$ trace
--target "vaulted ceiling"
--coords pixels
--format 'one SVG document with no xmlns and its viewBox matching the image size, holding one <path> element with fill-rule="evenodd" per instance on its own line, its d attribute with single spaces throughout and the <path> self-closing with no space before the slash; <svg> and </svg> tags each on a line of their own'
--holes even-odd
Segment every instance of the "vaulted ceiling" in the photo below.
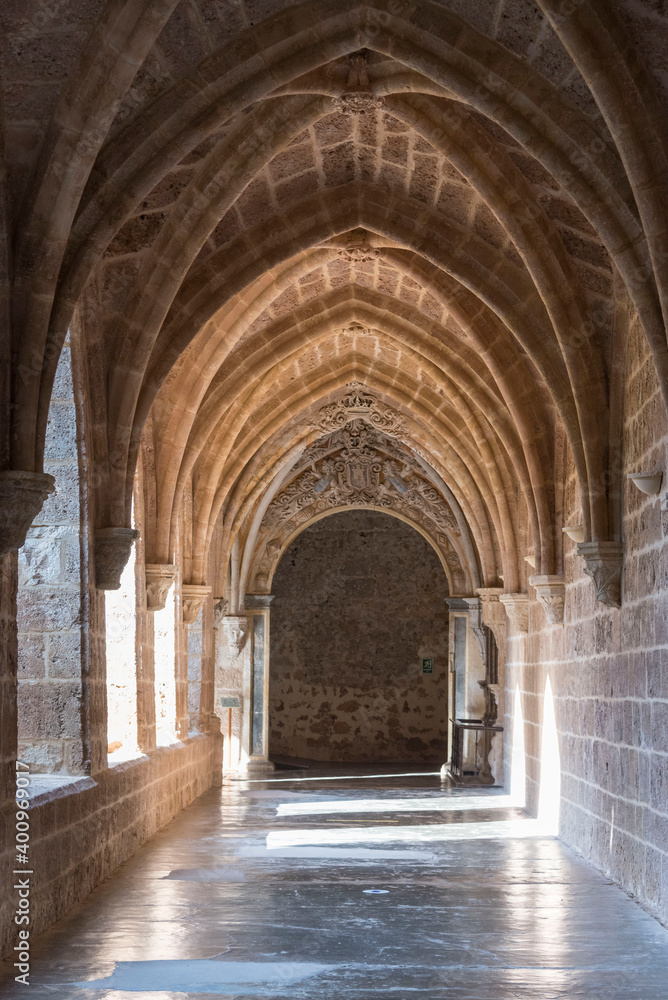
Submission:
<svg viewBox="0 0 668 1000">
<path fill-rule="evenodd" d="M 443 481 L 470 527 L 482 582 L 521 587 L 521 546 L 533 548 L 538 572 L 554 573 L 561 562 L 556 487 L 567 452 L 575 471 L 587 538 L 611 539 L 618 536 L 616 443 L 619 429 L 619 374 L 629 317 L 637 314 L 653 353 L 658 380 L 668 388 L 668 356 L 664 320 L 668 301 L 665 100 L 661 39 L 668 34 L 668 15 L 660 4 L 613 0 L 495 0 L 286 2 L 282 0 L 97 0 L 8 10 L 4 74 L 9 301 L 15 369 L 6 460 L 12 468 L 39 469 L 50 394 L 60 344 L 72 324 L 86 359 L 98 527 L 128 525 L 132 484 L 142 440 L 150 443 L 155 481 L 155 514 L 146 538 L 149 562 L 170 562 L 178 511 L 186 492 L 192 505 L 192 582 L 206 580 L 208 548 L 220 518 L 227 552 L 321 433 L 315 416 L 352 381 L 403 416 L 403 441 Z"/>
</svg>

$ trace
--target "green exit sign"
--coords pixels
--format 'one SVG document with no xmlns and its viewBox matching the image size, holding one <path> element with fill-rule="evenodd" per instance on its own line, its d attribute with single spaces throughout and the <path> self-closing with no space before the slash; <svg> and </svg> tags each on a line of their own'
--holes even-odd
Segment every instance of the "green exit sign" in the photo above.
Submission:
<svg viewBox="0 0 668 1000">
<path fill-rule="evenodd" d="M 434 662 L 433 658 L 422 658 L 422 673 L 425 675 L 429 675 L 433 674 L 433 666 Z"/>
<path fill-rule="evenodd" d="M 240 708 L 240 702 L 238 697 L 221 697 L 221 706 L 224 708 Z"/>
</svg>

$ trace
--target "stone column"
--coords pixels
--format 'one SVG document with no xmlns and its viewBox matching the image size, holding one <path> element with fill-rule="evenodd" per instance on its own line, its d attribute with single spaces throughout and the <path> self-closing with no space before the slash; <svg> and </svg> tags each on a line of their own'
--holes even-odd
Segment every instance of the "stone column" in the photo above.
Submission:
<svg viewBox="0 0 668 1000">
<path fill-rule="evenodd" d="M 268 755 L 268 720 L 270 649 L 269 641 L 270 607 L 273 595 L 246 595 L 245 602 L 246 612 L 249 622 L 250 655 L 247 659 L 248 668 L 244 685 L 244 715 L 243 738 L 246 755 L 245 772 L 250 773 L 264 773 L 274 771 L 274 766 Z"/>
<path fill-rule="evenodd" d="M 244 689 L 249 686 L 246 679 L 250 674 L 250 645 L 247 641 L 250 622 L 246 615 L 225 615 L 226 604 L 221 598 L 217 604 L 214 622 L 215 637 L 215 678 L 213 704 L 214 712 L 219 719 L 224 741 L 223 750 L 223 773 L 236 772 L 244 768 L 247 755 L 243 749 L 249 740 L 244 741 L 245 697 L 249 693 Z"/>
<path fill-rule="evenodd" d="M 504 592 L 503 586 L 496 588 L 480 588 L 476 591 L 480 595 L 482 624 L 490 630 L 496 643 L 497 653 L 497 673 L 496 682 L 488 681 L 488 687 L 496 699 L 498 725 L 505 725 L 505 680 L 507 617 L 505 608 L 499 599 Z M 489 763 L 496 784 L 504 784 L 503 746 L 504 741 L 498 733 L 492 741 Z"/>
<path fill-rule="evenodd" d="M 449 609 L 449 668 L 451 682 L 449 686 L 448 759 L 450 759 L 452 747 L 452 720 L 460 718 L 482 718 L 484 714 L 484 696 L 478 682 L 485 679 L 481 652 L 477 642 L 470 643 L 469 638 L 471 634 L 471 599 L 477 606 L 477 599 L 454 597 L 444 599 Z"/>
</svg>

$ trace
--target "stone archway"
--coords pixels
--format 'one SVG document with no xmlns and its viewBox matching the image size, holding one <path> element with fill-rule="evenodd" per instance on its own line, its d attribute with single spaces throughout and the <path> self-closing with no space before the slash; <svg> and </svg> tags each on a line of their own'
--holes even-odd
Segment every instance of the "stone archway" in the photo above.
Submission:
<svg viewBox="0 0 668 1000">
<path fill-rule="evenodd" d="M 445 760 L 448 710 L 448 660 L 447 579 L 436 551 L 414 528 L 385 513 L 372 510 L 349 510 L 335 513 L 306 528 L 288 545 L 274 577 L 271 623 L 271 659 L 269 693 L 269 756 L 331 761 L 415 762 L 440 764 Z"/>
</svg>

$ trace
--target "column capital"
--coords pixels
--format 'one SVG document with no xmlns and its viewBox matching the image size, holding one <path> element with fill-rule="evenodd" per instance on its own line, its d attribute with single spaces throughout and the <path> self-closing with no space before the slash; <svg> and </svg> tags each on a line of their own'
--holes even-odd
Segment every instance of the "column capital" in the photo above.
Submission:
<svg viewBox="0 0 668 1000">
<path fill-rule="evenodd" d="M 132 545 L 139 536 L 139 531 L 133 528 L 121 527 L 107 527 L 95 531 L 94 538 L 95 586 L 101 590 L 116 590 L 120 589 L 121 576 L 130 556 Z"/>
<path fill-rule="evenodd" d="M 527 594 L 521 593 L 503 593 L 499 596 L 499 600 L 504 607 L 510 624 L 512 633 L 519 634 L 524 634 L 528 633 L 529 616 L 529 599 Z"/>
<path fill-rule="evenodd" d="M 186 583 L 181 585 L 181 596 L 183 620 L 185 624 L 194 624 L 198 617 L 200 611 L 212 589 L 210 586 Z"/>
<path fill-rule="evenodd" d="M 597 600 L 609 607 L 619 608 L 621 604 L 621 580 L 623 557 L 623 546 L 621 542 L 615 541 L 590 541 L 577 544 L 577 553 L 583 557 L 585 573 L 593 580 Z"/>
<path fill-rule="evenodd" d="M 0 555 L 4 555 L 13 550 L 21 548 L 25 541 L 28 529 L 41 509 L 45 500 L 55 489 L 54 476 L 44 473 L 15 470 L 5 470 L 0 472 Z"/>
<path fill-rule="evenodd" d="M 262 595 L 246 594 L 244 602 L 246 611 L 268 610 L 276 595 Z"/>
<path fill-rule="evenodd" d="M 471 608 L 469 602 L 470 598 L 454 597 L 444 598 L 444 602 L 448 607 L 450 611 L 470 612 Z"/>
<path fill-rule="evenodd" d="M 148 610 L 155 611 L 164 609 L 168 593 L 175 579 L 176 567 L 172 564 L 145 564 L 147 606 Z"/>
<path fill-rule="evenodd" d="M 534 587 L 538 601 L 542 605 L 548 624 L 563 624 L 564 620 L 565 598 L 565 577 L 557 575 L 534 575 L 529 578 L 529 584 Z"/>
</svg>

